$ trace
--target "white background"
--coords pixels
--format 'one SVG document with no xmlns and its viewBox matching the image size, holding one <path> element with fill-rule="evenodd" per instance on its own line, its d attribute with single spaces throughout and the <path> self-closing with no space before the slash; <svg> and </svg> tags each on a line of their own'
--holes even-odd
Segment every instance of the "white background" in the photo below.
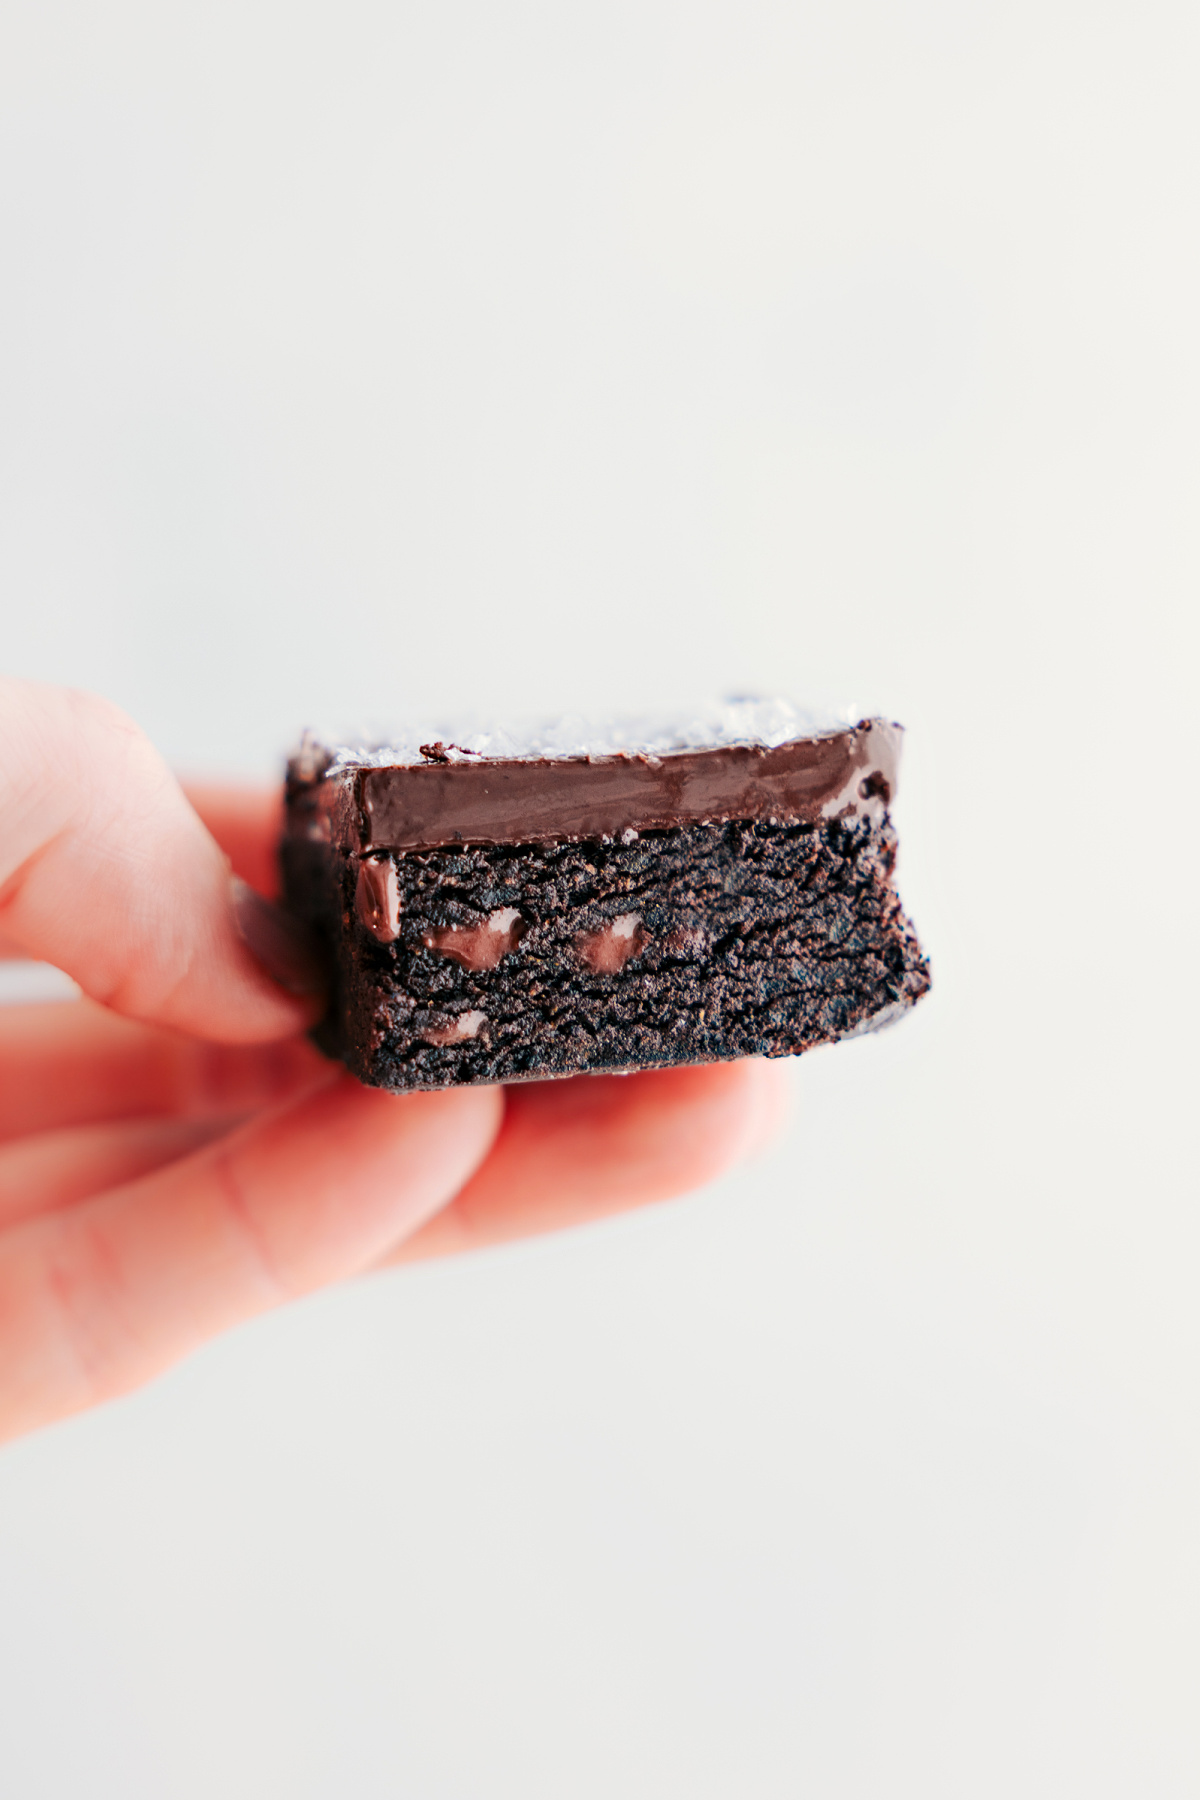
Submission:
<svg viewBox="0 0 1200 1800">
<path fill-rule="evenodd" d="M 304 723 L 453 708 L 607 711 L 748 688 L 877 707 L 907 722 L 900 886 L 934 957 L 935 995 L 890 1035 L 815 1054 L 794 1068 L 795 1126 L 777 1153 L 696 1198 L 582 1233 L 356 1286 L 239 1332 L 133 1401 L 26 1441 L 0 1457 L 0 1792 L 15 1799 L 777 1800 L 1190 1798 L 1200 1791 L 1199 1274 L 1192 1053 L 1196 1014 L 1195 681 L 1200 385 L 1196 9 L 1173 3 L 579 3 L 3 0 L 0 15 L 0 601 L 10 670 L 99 688 L 126 706 L 182 769 L 267 774 Z"/>
</svg>

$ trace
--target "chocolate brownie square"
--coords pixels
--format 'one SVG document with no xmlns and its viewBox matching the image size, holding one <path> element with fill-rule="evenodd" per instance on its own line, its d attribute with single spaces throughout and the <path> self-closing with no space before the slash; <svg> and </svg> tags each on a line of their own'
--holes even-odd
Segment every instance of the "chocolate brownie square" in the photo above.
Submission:
<svg viewBox="0 0 1200 1800">
<path fill-rule="evenodd" d="M 491 733 L 369 746 L 307 737 L 289 766 L 282 860 L 286 902 L 325 937 L 332 971 L 332 1004 L 315 1037 L 365 1082 L 398 1091 L 795 1053 L 890 1022 L 928 991 L 929 967 L 893 887 L 896 841 L 889 815 L 901 742 L 901 728 L 876 717 L 852 724 L 807 719 L 781 703 L 733 704 L 711 718 L 684 727 L 542 733 L 516 742 Z"/>
</svg>

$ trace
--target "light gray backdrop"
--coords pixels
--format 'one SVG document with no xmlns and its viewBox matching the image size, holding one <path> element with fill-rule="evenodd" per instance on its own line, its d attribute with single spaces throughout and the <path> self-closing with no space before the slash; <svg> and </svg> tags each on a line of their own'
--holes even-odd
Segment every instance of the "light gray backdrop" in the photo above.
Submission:
<svg viewBox="0 0 1200 1800">
<path fill-rule="evenodd" d="M 0 594 L 9 669 L 98 688 L 128 707 L 181 769 L 267 774 L 304 723 L 453 707 L 607 710 L 749 688 L 878 707 L 908 723 L 900 878 L 935 961 L 935 996 L 892 1034 L 804 1060 L 789 1140 L 758 1166 L 652 1215 L 337 1292 L 240 1332 L 134 1400 L 31 1440 L 0 1457 L 0 1791 L 16 1800 L 564 1800 L 1184 1799 L 1200 1788 L 1196 1185 L 1186 1066 L 1196 1019 L 1194 727 L 1198 361 L 1196 10 L 1166 3 L 575 3 L 4 0 L 0 13 Z"/>
</svg>

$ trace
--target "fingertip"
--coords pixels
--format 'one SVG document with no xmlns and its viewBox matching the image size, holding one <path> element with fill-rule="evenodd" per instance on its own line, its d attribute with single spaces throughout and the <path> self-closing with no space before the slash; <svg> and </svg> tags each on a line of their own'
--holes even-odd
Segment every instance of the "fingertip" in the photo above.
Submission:
<svg viewBox="0 0 1200 1800">
<path fill-rule="evenodd" d="M 746 1141 L 743 1153 L 746 1157 L 757 1157 L 772 1148 L 786 1130 L 792 1112 L 793 1090 L 788 1064 L 782 1059 L 753 1058 L 743 1064 L 751 1090 L 751 1103 Z"/>
<path fill-rule="evenodd" d="M 563 1082 L 538 1083 L 509 1090 L 509 1104 L 526 1134 L 534 1132 L 541 1141 L 572 1145 L 579 1167 L 572 1180 L 582 1186 L 612 1187 L 615 1161 L 623 1171 L 623 1188 L 630 1204 L 636 1197 L 657 1198 L 703 1186 L 765 1144 L 777 1126 L 780 1110 L 777 1073 L 758 1058 L 635 1072 L 629 1075 L 582 1076 Z"/>
<path fill-rule="evenodd" d="M 505 1108 L 505 1089 L 492 1084 L 468 1084 L 431 1091 L 400 1093 L 364 1085 L 352 1074 L 342 1070 L 331 1084 L 336 1103 L 372 1120 L 382 1139 L 392 1135 L 410 1162 L 415 1144 L 435 1146 L 438 1152 L 458 1162 L 472 1156 L 480 1161 L 499 1131 Z"/>
<path fill-rule="evenodd" d="M 609 1105 L 622 1112 L 631 1104 L 668 1129 L 700 1132 L 700 1143 L 719 1139 L 732 1161 L 757 1153 L 771 1143 L 786 1119 L 790 1092 L 785 1070 L 779 1061 L 755 1057 L 637 1072 L 629 1077 L 600 1077 Z M 580 1099 L 585 1099 L 588 1082 L 580 1087 Z"/>
<path fill-rule="evenodd" d="M 658 1136 L 662 1158 L 672 1160 L 675 1173 L 675 1191 L 681 1192 L 709 1184 L 732 1167 L 764 1150 L 774 1139 L 786 1115 L 786 1084 L 779 1067 L 759 1057 L 650 1072 L 644 1101 L 652 1109 L 648 1123 Z"/>
</svg>

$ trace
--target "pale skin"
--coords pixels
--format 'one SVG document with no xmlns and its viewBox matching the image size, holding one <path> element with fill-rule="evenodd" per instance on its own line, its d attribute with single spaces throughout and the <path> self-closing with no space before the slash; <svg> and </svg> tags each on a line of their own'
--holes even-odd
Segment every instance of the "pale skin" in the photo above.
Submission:
<svg viewBox="0 0 1200 1800">
<path fill-rule="evenodd" d="M 679 1194 L 707 1181 L 770 1138 L 783 1112 L 778 1066 L 755 1061 L 638 1074 L 394 1096 L 368 1089 L 317 1054 L 303 1035 L 322 1005 L 303 961 L 263 952 L 274 932 L 286 947 L 288 925 L 254 901 L 250 938 L 290 985 L 280 985 L 247 948 L 231 898 L 230 868 L 261 895 L 273 894 L 279 793 L 209 784 L 181 786 L 137 726 L 103 700 L 70 691 L 0 678 L 0 956 L 37 958 L 63 968 L 84 990 L 80 1001 L 0 1008 L 0 1440 L 133 1390 L 214 1335 L 267 1309 L 386 1264 L 462 1251 L 578 1224 Z"/>
</svg>

